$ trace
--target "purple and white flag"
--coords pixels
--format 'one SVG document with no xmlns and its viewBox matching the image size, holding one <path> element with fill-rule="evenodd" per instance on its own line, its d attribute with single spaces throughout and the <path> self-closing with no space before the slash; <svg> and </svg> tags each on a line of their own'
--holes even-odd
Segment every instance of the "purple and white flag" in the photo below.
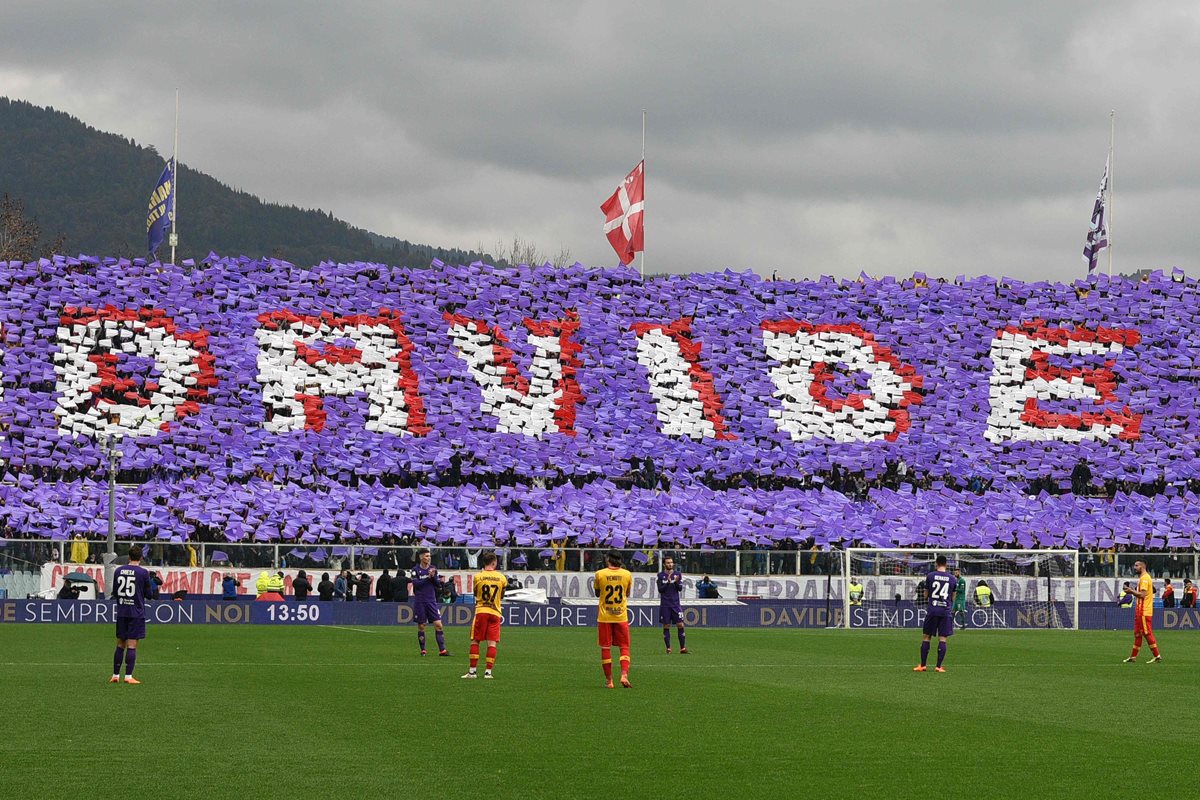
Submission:
<svg viewBox="0 0 1200 800">
<path fill-rule="evenodd" d="M 1095 203 L 1091 220 L 1091 225 L 1082 255 L 1084 260 L 1088 263 L 1088 274 L 1094 272 L 1097 266 L 1101 251 L 1108 247 L 1108 233 L 1106 219 L 1106 193 L 1108 189 L 1109 165 L 1107 161 Z"/>
</svg>

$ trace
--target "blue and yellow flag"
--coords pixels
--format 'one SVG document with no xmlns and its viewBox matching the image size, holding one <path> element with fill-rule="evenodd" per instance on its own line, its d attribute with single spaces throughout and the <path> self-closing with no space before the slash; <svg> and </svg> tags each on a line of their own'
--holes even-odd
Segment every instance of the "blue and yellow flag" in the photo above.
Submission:
<svg viewBox="0 0 1200 800">
<path fill-rule="evenodd" d="M 149 255 L 156 259 L 158 249 L 166 238 L 166 233 L 174 219 L 174 159 L 168 161 L 149 199 L 146 223 Z"/>
</svg>

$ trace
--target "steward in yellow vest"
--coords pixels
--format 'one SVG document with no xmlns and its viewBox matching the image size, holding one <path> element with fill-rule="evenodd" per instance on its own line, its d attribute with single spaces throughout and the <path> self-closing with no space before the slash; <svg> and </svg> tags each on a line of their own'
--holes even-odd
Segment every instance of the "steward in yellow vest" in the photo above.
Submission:
<svg viewBox="0 0 1200 800">
<path fill-rule="evenodd" d="M 857 578 L 852 578 L 848 586 L 849 602 L 850 606 L 861 606 L 864 598 L 864 588 Z"/>
</svg>

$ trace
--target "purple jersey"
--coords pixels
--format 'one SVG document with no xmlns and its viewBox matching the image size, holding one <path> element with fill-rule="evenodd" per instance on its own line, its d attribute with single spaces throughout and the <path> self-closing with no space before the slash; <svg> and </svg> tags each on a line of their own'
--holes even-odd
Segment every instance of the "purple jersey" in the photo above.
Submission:
<svg viewBox="0 0 1200 800">
<path fill-rule="evenodd" d="M 128 564 L 117 567 L 114 572 L 112 596 L 116 601 L 118 618 L 145 620 L 145 600 L 150 590 L 150 573 L 140 565 Z"/>
<path fill-rule="evenodd" d="M 934 571 L 927 574 L 925 581 L 925 588 L 927 599 L 927 615 L 939 617 L 950 616 L 952 599 L 957 580 L 950 572 Z"/>
<path fill-rule="evenodd" d="M 411 598 L 415 603 L 431 603 L 436 605 L 438 601 L 437 590 L 439 581 L 436 575 L 436 567 L 425 568 L 418 565 L 412 569 L 411 574 L 412 591 Z"/>
<path fill-rule="evenodd" d="M 680 571 L 676 570 L 669 573 L 664 571 L 657 574 L 657 586 L 660 597 L 660 608 L 675 610 L 681 610 L 680 596 L 683 588 L 682 577 Z"/>
</svg>

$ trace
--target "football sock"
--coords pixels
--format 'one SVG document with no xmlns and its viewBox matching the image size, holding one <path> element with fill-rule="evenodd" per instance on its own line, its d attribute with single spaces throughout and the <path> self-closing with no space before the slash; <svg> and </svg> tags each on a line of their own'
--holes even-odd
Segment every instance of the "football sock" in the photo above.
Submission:
<svg viewBox="0 0 1200 800">
<path fill-rule="evenodd" d="M 127 648 L 125 654 L 125 675 L 127 678 L 133 675 L 137 652 L 135 648 Z"/>
<path fill-rule="evenodd" d="M 678 640 L 680 649 L 686 649 L 686 640 L 685 631 L 684 627 L 680 626 L 677 629 Z"/>
<path fill-rule="evenodd" d="M 920 654 L 920 665 L 924 667 L 927 663 L 930 647 L 929 641 L 923 641 L 921 645 Z"/>
<path fill-rule="evenodd" d="M 625 646 L 620 648 L 620 658 L 619 658 L 621 669 L 621 675 L 627 675 L 630 667 L 631 660 L 629 647 Z"/>
<path fill-rule="evenodd" d="M 470 645 L 469 656 L 469 665 L 472 672 L 476 670 L 479 657 L 479 647 L 478 643 L 473 643 Z"/>
<path fill-rule="evenodd" d="M 119 676 L 121 671 L 121 666 L 124 659 L 125 648 L 117 647 L 115 649 L 113 661 L 113 676 Z"/>
<path fill-rule="evenodd" d="M 670 650 L 671 644 L 670 627 L 663 627 L 663 636 L 666 648 Z"/>
<path fill-rule="evenodd" d="M 419 646 L 422 651 L 426 650 L 426 637 L 424 631 L 418 631 L 418 636 Z"/>
<path fill-rule="evenodd" d="M 1146 635 L 1146 640 L 1150 646 L 1153 655 L 1158 657 L 1159 653 L 1156 638 L 1151 634 Z"/>
<path fill-rule="evenodd" d="M 439 652 L 446 650 L 445 643 L 444 632 L 441 630 L 435 630 L 435 636 L 438 646 Z"/>
<path fill-rule="evenodd" d="M 607 680 L 611 681 L 612 673 L 612 668 L 611 649 L 603 647 L 601 649 L 601 663 L 604 674 Z"/>
<path fill-rule="evenodd" d="M 941 668 L 947 651 L 947 642 L 939 642 L 937 652 L 937 666 Z"/>
<path fill-rule="evenodd" d="M 485 664 L 487 671 L 491 671 L 494 665 L 496 657 L 497 648 L 493 645 L 487 648 Z"/>
</svg>

